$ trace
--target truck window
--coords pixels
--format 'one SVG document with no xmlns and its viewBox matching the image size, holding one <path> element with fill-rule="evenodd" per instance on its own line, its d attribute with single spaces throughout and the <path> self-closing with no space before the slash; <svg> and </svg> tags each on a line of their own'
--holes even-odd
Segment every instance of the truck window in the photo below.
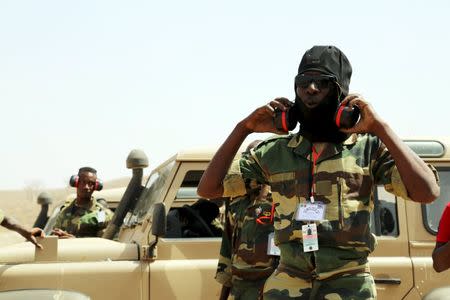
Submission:
<svg viewBox="0 0 450 300">
<path fill-rule="evenodd" d="M 396 197 L 392 194 L 388 193 L 384 188 L 384 186 L 380 185 L 375 189 L 374 196 L 374 208 L 371 214 L 371 232 L 377 236 L 398 236 L 399 234 L 398 226 L 397 205 Z"/>
<path fill-rule="evenodd" d="M 192 204 L 196 202 L 200 198 L 197 194 L 197 187 L 202 175 L 204 171 L 202 170 L 191 170 L 186 173 L 180 187 L 177 192 L 175 200 L 173 204 L 172 203 L 172 208 L 182 206 L 186 204 Z"/>
<path fill-rule="evenodd" d="M 219 218 L 220 214 L 219 206 L 215 202 L 200 198 L 197 194 L 197 187 L 204 170 L 190 170 L 185 175 L 167 216 L 167 227 L 166 238 L 188 238 L 211 237 L 220 237 L 222 233 Z"/>
<path fill-rule="evenodd" d="M 424 225 L 428 232 L 435 235 L 437 234 L 438 227 L 441 216 L 445 207 L 450 200 L 450 170 L 449 166 L 444 168 L 436 168 L 438 171 L 440 182 L 440 197 L 430 204 L 426 204 L 422 205 L 422 213 Z"/>
</svg>

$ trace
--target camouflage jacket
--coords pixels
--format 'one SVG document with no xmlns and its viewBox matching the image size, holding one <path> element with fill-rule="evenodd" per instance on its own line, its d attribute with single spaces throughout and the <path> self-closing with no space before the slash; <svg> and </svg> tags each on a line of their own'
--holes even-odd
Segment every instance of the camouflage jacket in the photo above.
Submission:
<svg viewBox="0 0 450 300">
<path fill-rule="evenodd" d="M 325 278 L 337 273 L 367 266 L 367 255 L 374 250 L 376 242 L 375 236 L 370 232 L 370 214 L 373 208 L 373 190 L 376 185 L 383 185 L 387 191 L 408 200 L 408 194 L 393 160 L 385 145 L 381 143 L 378 137 L 367 134 L 363 135 L 354 134 L 341 144 L 326 144 L 313 169 L 311 157 L 312 147 L 311 142 L 299 134 L 274 137 L 266 140 L 248 154 L 240 159 L 238 166 L 234 165 L 229 171 L 224 181 L 224 196 L 242 193 L 246 180 L 253 179 L 270 185 L 275 209 L 274 225 L 275 229 L 275 242 L 279 247 L 281 252 L 280 263 L 304 272 L 305 276 L 315 276 L 319 278 Z M 297 206 L 308 201 L 311 189 L 311 182 L 314 182 L 315 200 L 326 204 L 325 217 L 321 222 L 316 220 L 319 246 L 319 250 L 314 252 L 303 252 L 301 227 L 305 222 L 294 220 Z"/>
<path fill-rule="evenodd" d="M 78 237 L 100 237 L 103 233 L 103 231 L 111 220 L 113 215 L 113 212 L 97 202 L 93 196 L 91 203 L 85 207 L 78 206 L 75 199 L 64 207 L 62 209 L 58 215 L 54 228 L 59 228 Z"/>
<path fill-rule="evenodd" d="M 270 195 L 265 199 L 258 199 L 256 196 L 259 190 L 255 193 L 235 198 L 230 201 L 226 201 L 225 222 L 218 266 L 216 276 L 216 280 L 220 283 L 226 286 L 231 286 L 235 279 L 246 280 L 255 280 L 267 278 L 273 271 L 276 266 L 277 261 L 276 257 L 267 255 L 268 235 L 273 232 L 273 225 L 270 218 L 272 205 L 272 200 Z M 257 219 L 262 220 L 257 223 Z"/>
</svg>

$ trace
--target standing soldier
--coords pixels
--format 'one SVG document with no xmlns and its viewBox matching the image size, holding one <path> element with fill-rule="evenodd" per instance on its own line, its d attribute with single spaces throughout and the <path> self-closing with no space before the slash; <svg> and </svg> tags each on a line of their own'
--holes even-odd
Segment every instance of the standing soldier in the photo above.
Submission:
<svg viewBox="0 0 450 300">
<path fill-rule="evenodd" d="M 274 273 L 268 278 L 264 287 L 264 299 L 376 299 L 376 291 L 374 281 L 369 269 L 368 256 L 375 248 L 376 240 L 370 231 L 370 216 L 374 203 L 373 191 L 376 185 L 384 185 L 385 189 L 399 197 L 417 202 L 428 203 L 437 198 L 440 192 L 435 170 L 426 164 L 397 136 L 388 123 L 378 116 L 372 107 L 361 95 L 348 93 L 352 68 L 346 56 L 335 46 L 314 46 L 303 55 L 295 81 L 295 104 L 284 98 L 276 98 L 266 105 L 260 107 L 236 125 L 232 132 L 216 153 L 203 175 L 198 188 L 198 194 L 203 197 L 216 198 L 229 193 L 226 183 L 231 177 L 236 185 L 242 187 L 246 181 L 256 179 L 258 183 L 270 185 L 275 209 L 274 219 L 275 243 L 280 247 L 280 263 Z M 268 139 L 240 159 L 238 168 L 229 168 L 234 157 L 243 141 L 253 132 L 285 132 L 299 121 L 301 127 L 298 133 Z M 350 119 L 344 116 L 357 116 Z M 359 122 L 357 115 L 358 110 L 360 114 Z"/>
<path fill-rule="evenodd" d="M 278 254 L 273 243 L 273 217 L 272 200 L 269 186 L 254 183 L 248 185 L 246 195 L 226 200 L 225 221 L 216 280 L 223 285 L 220 298 L 222 300 L 227 299 L 230 293 L 232 299 L 251 300 L 262 299 L 262 292 L 265 281 L 272 273 L 278 263 Z M 248 146 L 248 151 L 261 141 L 255 141 Z"/>
<path fill-rule="evenodd" d="M 112 218 L 113 212 L 98 202 L 92 195 L 94 191 L 102 189 L 102 182 L 97 179 L 97 171 L 90 167 L 84 167 L 79 169 L 78 175 L 71 176 L 70 185 L 77 188 L 77 197 L 63 208 L 59 213 L 52 233 L 60 238 L 87 237 L 101 237 L 105 229 Z"/>
</svg>

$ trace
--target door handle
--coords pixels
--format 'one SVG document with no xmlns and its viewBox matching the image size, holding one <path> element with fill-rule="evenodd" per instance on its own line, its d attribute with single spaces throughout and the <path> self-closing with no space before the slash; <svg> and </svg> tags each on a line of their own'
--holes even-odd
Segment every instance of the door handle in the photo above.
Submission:
<svg viewBox="0 0 450 300">
<path fill-rule="evenodd" d="M 374 280 L 376 284 L 385 284 L 400 285 L 401 283 L 401 279 L 399 278 L 375 278 Z"/>
</svg>

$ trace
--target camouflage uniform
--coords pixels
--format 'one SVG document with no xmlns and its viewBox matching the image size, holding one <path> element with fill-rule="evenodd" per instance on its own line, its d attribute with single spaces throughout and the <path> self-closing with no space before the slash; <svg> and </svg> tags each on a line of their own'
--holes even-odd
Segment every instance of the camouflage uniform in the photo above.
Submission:
<svg viewBox="0 0 450 300">
<path fill-rule="evenodd" d="M 262 143 L 249 154 L 240 160 L 239 168 L 231 168 L 224 181 L 224 194 L 240 193 L 237 187 L 243 188 L 246 179 L 256 178 L 258 182 L 265 183 L 271 186 L 275 212 L 274 224 L 275 230 L 275 243 L 279 246 L 281 253 L 279 267 L 266 282 L 264 289 L 264 299 L 376 299 L 375 285 L 368 266 L 368 255 L 373 251 L 376 244 L 375 236 L 370 233 L 370 213 L 373 208 L 373 187 L 378 184 L 384 185 L 387 191 L 408 200 L 408 194 L 393 160 L 384 144 L 376 137 L 368 134 L 362 135 L 352 134 L 343 144 L 326 144 L 314 167 L 315 200 L 326 204 L 325 217 L 323 221 L 316 221 L 319 247 L 318 251 L 304 253 L 302 241 L 302 226 L 306 222 L 294 220 L 298 204 L 307 202 L 310 194 L 312 165 L 311 158 L 312 146 L 309 140 L 299 134 L 291 135 L 271 138 Z M 233 186 L 229 187 L 228 182 L 233 182 Z"/>
<path fill-rule="evenodd" d="M 113 212 L 97 202 L 93 196 L 91 202 L 85 206 L 78 206 L 74 200 L 62 208 L 57 218 L 54 228 L 59 228 L 78 237 L 98 237 L 102 236 L 104 230 L 112 218 Z"/>
<path fill-rule="evenodd" d="M 265 199 L 258 199 L 259 189 L 257 189 L 247 195 L 235 198 L 230 201 L 226 201 L 225 222 L 221 245 L 219 262 L 215 280 L 225 286 L 231 287 L 231 299 L 241 299 L 245 300 L 250 299 L 254 300 L 262 298 L 263 287 L 266 280 L 273 272 L 279 259 L 274 256 L 267 255 L 268 235 L 273 232 L 273 225 L 270 218 L 271 214 L 272 202 L 270 195 Z M 258 217 L 263 224 L 256 222 Z"/>
</svg>

